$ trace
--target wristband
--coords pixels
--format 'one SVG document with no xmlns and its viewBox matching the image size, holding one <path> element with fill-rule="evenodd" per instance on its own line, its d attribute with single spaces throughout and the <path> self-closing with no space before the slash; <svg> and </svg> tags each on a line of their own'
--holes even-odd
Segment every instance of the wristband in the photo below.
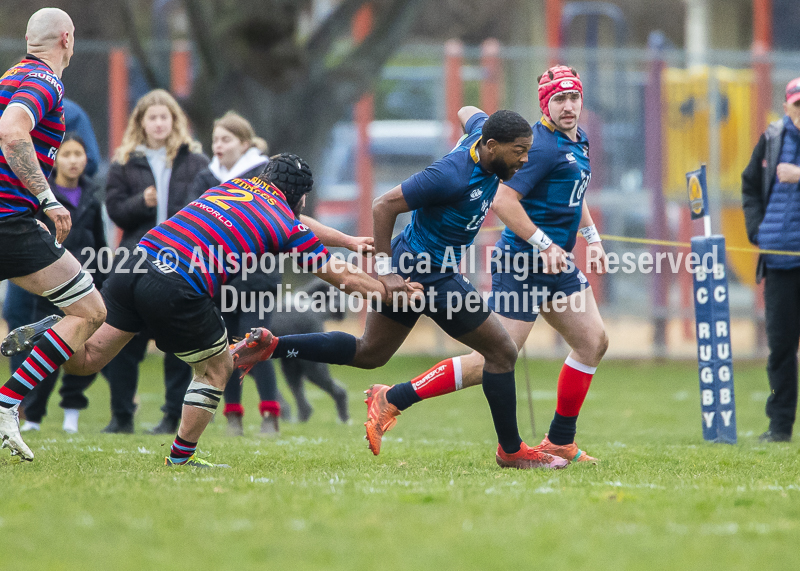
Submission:
<svg viewBox="0 0 800 571">
<path fill-rule="evenodd" d="M 594 224 L 586 227 L 578 229 L 589 244 L 601 242 L 602 240 Z"/>
<path fill-rule="evenodd" d="M 63 206 L 59 203 L 51 189 L 45 191 L 40 193 L 36 197 L 40 204 L 42 211 L 45 212 L 51 209 L 56 208 L 62 208 Z"/>
<path fill-rule="evenodd" d="M 378 276 L 383 276 L 388 275 L 393 273 L 391 258 L 385 255 L 375 257 L 374 267 L 375 271 Z"/>
<path fill-rule="evenodd" d="M 535 230 L 537 231 L 526 241 L 541 251 L 545 250 L 552 244 L 552 240 L 540 229 Z"/>
</svg>

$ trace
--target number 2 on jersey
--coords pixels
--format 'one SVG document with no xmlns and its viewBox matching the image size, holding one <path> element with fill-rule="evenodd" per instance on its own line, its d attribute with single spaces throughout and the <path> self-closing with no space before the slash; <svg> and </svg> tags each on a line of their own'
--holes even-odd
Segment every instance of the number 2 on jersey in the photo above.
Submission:
<svg viewBox="0 0 800 571">
<path fill-rule="evenodd" d="M 226 204 L 226 202 L 251 202 L 254 198 L 253 194 L 248 191 L 241 189 L 225 189 L 230 193 L 238 196 L 220 195 L 214 195 L 207 197 L 207 200 L 224 210 L 227 210 L 231 208 L 231 204 Z"/>
</svg>

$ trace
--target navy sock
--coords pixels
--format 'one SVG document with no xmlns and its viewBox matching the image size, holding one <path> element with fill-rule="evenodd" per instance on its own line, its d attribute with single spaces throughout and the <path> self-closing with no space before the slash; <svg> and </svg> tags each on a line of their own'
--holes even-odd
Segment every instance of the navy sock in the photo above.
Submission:
<svg viewBox="0 0 800 571">
<path fill-rule="evenodd" d="M 578 416 L 568 417 L 560 415 L 556 412 L 550 426 L 548 437 L 551 443 L 558 445 L 566 445 L 574 442 L 576 431 L 576 425 Z"/>
<path fill-rule="evenodd" d="M 386 394 L 387 401 L 395 406 L 401 411 L 422 400 L 413 388 L 411 382 L 406 382 L 393 386 Z"/>
<path fill-rule="evenodd" d="M 296 358 L 331 364 L 346 365 L 352 361 L 356 352 L 356 338 L 348 333 L 336 332 L 289 335 L 279 337 L 277 345 L 271 358 Z"/>
<path fill-rule="evenodd" d="M 490 373 L 483 370 L 483 390 L 489 404 L 499 443 L 504 452 L 511 454 L 518 452 L 521 446 L 522 440 L 519 434 L 516 413 L 516 393 L 514 372 L 502 373 Z"/>
</svg>

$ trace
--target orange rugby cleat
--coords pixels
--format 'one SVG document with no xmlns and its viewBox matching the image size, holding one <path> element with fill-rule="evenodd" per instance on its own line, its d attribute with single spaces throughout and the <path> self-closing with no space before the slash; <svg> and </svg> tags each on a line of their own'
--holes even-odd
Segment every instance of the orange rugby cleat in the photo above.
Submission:
<svg viewBox="0 0 800 571">
<path fill-rule="evenodd" d="M 384 433 L 388 431 L 396 425 L 397 418 L 401 413 L 395 406 L 387 401 L 386 394 L 391 387 L 385 385 L 377 384 L 371 386 L 369 390 L 365 391 L 367 398 L 365 401 L 368 407 L 368 419 L 365 424 L 366 430 L 366 438 L 369 443 L 369 447 L 373 454 L 377 456 L 380 452 L 381 443 Z"/>
</svg>

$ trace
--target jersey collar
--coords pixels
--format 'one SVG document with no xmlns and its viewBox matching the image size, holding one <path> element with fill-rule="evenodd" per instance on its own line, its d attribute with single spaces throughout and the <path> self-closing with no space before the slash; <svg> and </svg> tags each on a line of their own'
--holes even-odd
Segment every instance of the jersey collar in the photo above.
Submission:
<svg viewBox="0 0 800 571">
<path fill-rule="evenodd" d="M 555 132 L 556 129 L 554 124 L 553 124 L 548 120 L 546 116 L 543 115 L 540 120 L 541 123 L 548 129 L 552 132 Z"/>
<path fill-rule="evenodd" d="M 470 148 L 470 155 L 475 164 L 479 163 L 480 159 L 477 149 L 477 147 L 481 139 L 479 138 Z"/>
<path fill-rule="evenodd" d="M 52 68 L 45 62 L 41 59 L 36 56 L 29 53 L 25 56 L 24 60 L 28 60 L 35 61 L 42 65 L 43 65 L 48 68 L 51 72 L 53 72 Z"/>
<path fill-rule="evenodd" d="M 568 141 L 572 143 L 577 143 L 586 144 L 586 139 L 585 134 L 579 126 L 577 132 L 578 137 L 576 141 L 573 141 L 562 132 L 557 130 L 554 124 L 543 115 L 540 120 L 541 124 L 547 128 L 550 132 L 559 134 L 563 138 Z"/>
</svg>

